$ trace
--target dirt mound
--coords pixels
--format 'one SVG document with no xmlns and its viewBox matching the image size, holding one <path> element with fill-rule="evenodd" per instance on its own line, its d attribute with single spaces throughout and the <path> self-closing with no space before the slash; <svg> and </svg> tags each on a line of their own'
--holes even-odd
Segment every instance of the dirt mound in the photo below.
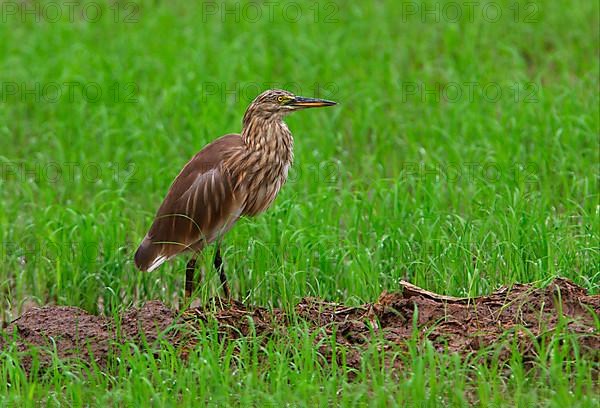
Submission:
<svg viewBox="0 0 600 408">
<path fill-rule="evenodd" d="M 488 296 L 466 299 L 443 296 L 426 291 L 406 282 L 401 282 L 402 293 L 383 293 L 375 303 L 351 307 L 314 298 L 305 298 L 296 306 L 294 319 L 306 321 L 311 331 L 319 330 L 317 339 L 334 335 L 337 345 L 347 350 L 347 365 L 359 367 L 362 352 L 371 342 L 384 340 L 379 347 L 388 348 L 402 346 L 417 335 L 420 341 L 427 339 L 437 348 L 465 354 L 489 346 L 516 341 L 527 359 L 534 356 L 536 342 L 541 342 L 561 324 L 568 332 L 575 333 L 582 352 L 597 353 L 600 348 L 600 335 L 595 320 L 600 313 L 600 295 L 590 296 L 584 290 L 566 279 L 557 279 L 541 290 L 530 285 L 515 285 L 510 288 L 503 288 Z M 0 338 L 0 349 L 15 347 L 20 351 L 26 351 L 32 346 L 54 349 L 60 358 L 92 359 L 103 366 L 112 346 L 129 341 L 139 344 L 153 344 L 159 336 L 176 345 L 184 357 L 195 345 L 194 336 L 181 327 L 193 328 L 210 321 L 217 324 L 219 335 L 227 339 L 250 335 L 268 336 L 277 331 L 284 331 L 292 318 L 279 309 L 270 310 L 234 302 L 229 303 L 216 299 L 212 306 L 191 309 L 179 314 L 157 301 L 147 302 L 143 307 L 129 310 L 122 315 L 118 327 L 111 319 L 91 315 L 75 307 L 52 306 L 32 309 L 11 323 L 4 331 L 4 339 Z M 333 357 L 329 342 L 321 342 L 320 352 L 330 361 Z M 26 353 L 21 363 L 30 370 L 31 359 Z M 42 363 L 49 361 L 49 354 L 41 352 Z M 499 354 L 509 356 L 508 348 Z M 167 330 L 175 325 L 179 326 L 178 330 Z"/>
</svg>

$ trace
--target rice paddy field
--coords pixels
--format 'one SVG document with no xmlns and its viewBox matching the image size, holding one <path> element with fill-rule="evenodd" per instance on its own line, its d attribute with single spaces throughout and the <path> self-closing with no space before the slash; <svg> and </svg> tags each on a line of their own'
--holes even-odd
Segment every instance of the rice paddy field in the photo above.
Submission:
<svg viewBox="0 0 600 408">
<path fill-rule="evenodd" d="M 102 366 L 81 358 L 60 359 L 50 340 L 49 360 L 41 360 L 41 351 L 10 346 L 15 334 L 5 329 L 0 358 L 0 406 L 447 406 L 598 407 L 599 344 L 584 353 L 567 321 L 557 326 L 527 357 L 509 332 L 500 342 L 464 355 L 416 337 L 401 347 L 366 347 L 360 365 L 351 365 L 343 358 L 327 362 L 318 345 L 332 343 L 331 337 L 314 334 L 295 314 L 304 298 L 318 298 L 352 307 L 376 301 L 383 292 L 399 292 L 401 279 L 442 296 L 479 297 L 521 282 L 543 289 L 556 278 L 567 278 L 593 298 L 600 294 L 599 113 L 599 2 L 537 1 L 339 1 L 207 2 L 147 0 L 101 1 L 0 1 L 0 319 L 5 327 L 31 308 L 49 305 L 72 306 L 119 323 L 123 312 L 155 299 L 175 310 L 182 297 L 186 257 L 177 258 L 151 273 L 137 272 L 132 258 L 173 178 L 197 151 L 222 134 L 239 132 L 245 108 L 263 89 L 283 88 L 300 95 L 335 100 L 338 106 L 295 113 L 285 119 L 295 138 L 295 159 L 289 179 L 271 208 L 259 217 L 241 220 L 224 240 L 222 252 L 234 298 L 243 304 L 284 311 L 292 317 L 286 331 L 266 337 L 254 332 L 226 341 L 209 321 L 191 334 L 195 344 L 184 351 L 170 343 L 120 343 Z M 196 301 L 210 309 L 222 291 L 209 247 L 201 261 L 203 280 Z M 591 310 L 595 340 L 600 329 L 599 316 Z M 509 354 L 499 359 L 499 346 Z M 387 366 L 391 354 L 397 368 Z"/>
</svg>

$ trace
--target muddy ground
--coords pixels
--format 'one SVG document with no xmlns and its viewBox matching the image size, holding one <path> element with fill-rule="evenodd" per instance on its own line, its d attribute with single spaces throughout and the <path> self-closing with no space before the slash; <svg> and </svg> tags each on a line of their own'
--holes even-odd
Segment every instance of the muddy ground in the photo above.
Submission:
<svg viewBox="0 0 600 408">
<path fill-rule="evenodd" d="M 413 318 L 417 316 L 418 337 L 421 342 L 428 339 L 436 348 L 465 355 L 487 347 L 497 347 L 499 359 L 510 358 L 510 343 L 517 342 L 526 361 L 535 358 L 536 343 L 548 341 L 558 324 L 566 324 L 566 331 L 576 334 L 581 351 L 599 358 L 600 336 L 596 320 L 600 313 L 600 295 L 588 295 L 585 290 L 566 279 L 557 279 L 543 289 L 521 284 L 501 289 L 488 296 L 466 299 L 443 296 L 431 293 L 403 281 L 399 293 L 383 293 L 376 302 L 356 307 L 351 307 L 314 298 L 305 298 L 295 308 L 294 319 L 277 309 L 269 310 L 236 302 L 229 303 L 213 302 L 211 306 L 189 309 L 182 315 L 157 301 L 149 301 L 143 307 L 128 310 L 121 317 L 121 325 L 117 331 L 112 319 L 91 315 L 76 307 L 52 306 L 31 309 L 6 327 L 0 341 L 0 349 L 14 347 L 23 352 L 34 346 L 46 347 L 55 343 L 55 349 L 61 358 L 93 359 L 102 366 L 114 345 L 128 341 L 140 344 L 160 344 L 157 339 L 165 339 L 176 346 L 183 358 L 195 347 L 194 337 L 186 327 L 193 329 L 208 323 L 217 324 L 219 335 L 228 340 L 254 334 L 267 338 L 275 333 L 284 333 L 291 320 L 304 320 L 311 331 L 317 331 L 316 340 L 333 335 L 338 346 L 347 350 L 346 363 L 352 367 L 359 368 L 364 350 L 373 342 L 378 342 L 378 348 L 402 350 L 410 339 L 414 339 Z M 317 343 L 323 356 L 330 361 L 333 357 L 330 341 Z M 25 353 L 21 362 L 26 370 L 30 370 L 31 358 Z M 50 358 L 42 352 L 42 364 Z M 401 364 L 395 360 L 389 363 L 393 366 Z"/>
</svg>

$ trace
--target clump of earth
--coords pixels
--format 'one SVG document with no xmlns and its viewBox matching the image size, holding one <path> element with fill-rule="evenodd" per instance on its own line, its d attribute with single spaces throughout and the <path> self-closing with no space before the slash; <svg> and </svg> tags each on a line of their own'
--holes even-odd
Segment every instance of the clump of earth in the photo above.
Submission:
<svg viewBox="0 0 600 408">
<path fill-rule="evenodd" d="M 191 308 L 182 313 L 171 309 L 159 301 L 149 301 L 141 307 L 125 311 L 120 317 L 118 327 L 112 319 L 90 314 L 76 307 L 62 306 L 49 306 L 31 309 L 8 325 L 0 338 L 0 349 L 12 347 L 24 352 L 34 347 L 40 350 L 41 364 L 49 362 L 48 345 L 63 359 L 75 358 L 86 361 L 95 360 L 101 367 L 105 364 L 112 348 L 121 343 L 130 342 L 158 347 L 166 341 L 175 346 L 183 358 L 197 346 L 193 331 L 208 324 L 216 324 L 218 335 L 227 342 L 245 336 L 269 337 L 285 331 L 292 321 L 306 321 L 307 331 L 316 332 L 316 341 L 330 335 L 336 344 L 336 349 L 345 348 L 347 366 L 358 368 L 367 348 L 375 341 L 380 348 L 401 349 L 417 336 L 420 342 L 428 341 L 439 350 L 466 355 L 484 348 L 506 344 L 499 354 L 501 359 L 510 359 L 511 345 L 516 341 L 525 361 L 535 358 L 536 343 L 550 337 L 560 323 L 561 329 L 575 334 L 581 352 L 598 355 L 600 339 L 596 320 L 600 314 L 600 295 L 588 295 L 585 290 L 566 279 L 558 278 L 544 288 L 523 284 L 503 288 L 490 295 L 468 299 L 438 295 L 401 281 L 401 291 L 394 293 L 384 292 L 376 302 L 352 307 L 315 298 L 305 298 L 295 306 L 293 319 L 281 309 L 269 309 L 216 298 L 207 306 Z M 315 342 L 322 355 L 329 361 L 340 357 L 332 352 L 332 341 Z M 21 363 L 28 372 L 31 368 L 32 360 L 25 352 Z M 397 363 L 390 362 L 389 369 L 393 370 Z"/>
</svg>

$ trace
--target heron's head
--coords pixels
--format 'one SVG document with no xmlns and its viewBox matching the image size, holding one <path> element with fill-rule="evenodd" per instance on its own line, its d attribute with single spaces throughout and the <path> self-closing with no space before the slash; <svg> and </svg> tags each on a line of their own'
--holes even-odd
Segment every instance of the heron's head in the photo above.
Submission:
<svg viewBox="0 0 600 408">
<path fill-rule="evenodd" d="M 285 90 L 274 89 L 266 91 L 257 96 L 248 108 L 246 115 L 257 115 L 267 117 L 280 118 L 286 114 L 297 110 L 314 107 L 318 107 L 331 106 L 336 104 L 336 102 L 320 99 L 297 96 L 290 92 Z"/>
</svg>

